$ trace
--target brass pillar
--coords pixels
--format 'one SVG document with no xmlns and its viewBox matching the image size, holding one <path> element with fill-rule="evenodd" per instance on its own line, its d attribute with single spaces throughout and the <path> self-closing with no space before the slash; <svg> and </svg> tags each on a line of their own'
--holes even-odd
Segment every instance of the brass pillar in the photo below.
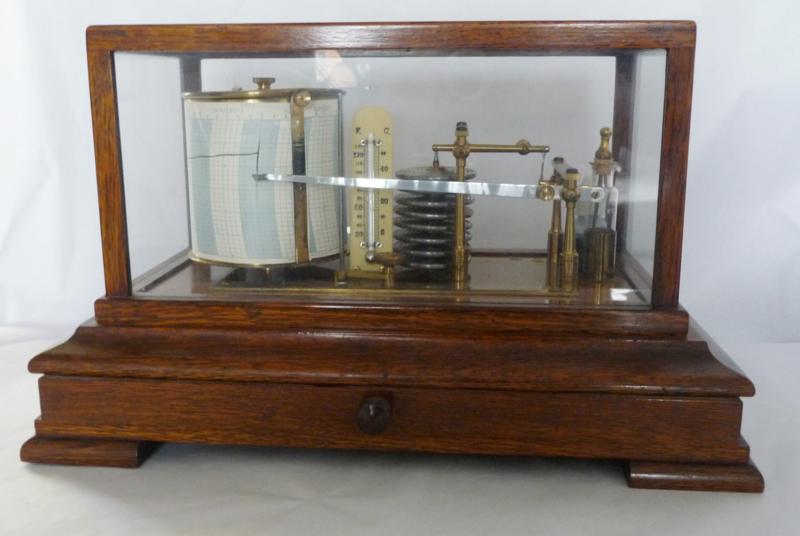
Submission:
<svg viewBox="0 0 800 536">
<path fill-rule="evenodd" d="M 566 218 L 564 230 L 563 249 L 560 255 L 560 271 L 561 287 L 563 291 L 572 292 L 577 289 L 578 275 L 578 262 L 579 258 L 576 248 L 575 221 L 575 206 L 580 194 L 578 187 L 580 175 L 575 168 L 569 168 L 567 172 L 561 193 L 561 197 L 566 206 Z"/>
<path fill-rule="evenodd" d="M 305 135 L 305 123 L 304 118 L 305 108 L 311 101 L 311 96 L 308 90 L 301 90 L 292 95 L 290 102 L 291 132 L 292 144 L 292 174 L 297 175 L 306 175 Z M 310 260 L 308 237 L 308 214 L 306 185 L 301 183 L 293 183 L 294 229 L 295 238 L 296 258 L 296 263 L 304 263 Z M 260 89 L 268 89 L 272 79 L 257 79 Z"/>
<path fill-rule="evenodd" d="M 547 270 L 547 281 L 549 290 L 555 290 L 559 288 L 559 253 L 560 243 L 562 239 L 561 222 L 561 200 L 555 199 L 553 204 L 550 229 L 548 233 Z"/>
</svg>

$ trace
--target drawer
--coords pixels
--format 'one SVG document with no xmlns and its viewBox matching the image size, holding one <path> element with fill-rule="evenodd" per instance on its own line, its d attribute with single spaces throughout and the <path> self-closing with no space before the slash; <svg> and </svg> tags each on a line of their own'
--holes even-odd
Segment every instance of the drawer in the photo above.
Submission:
<svg viewBox="0 0 800 536">
<path fill-rule="evenodd" d="M 418 388 L 382 386 L 315 385 L 247 382 L 163 380 L 43 376 L 40 380 L 42 413 L 36 429 L 41 436 L 125 439 L 168 442 L 441 452 L 702 461 L 747 462 L 748 451 L 740 441 L 741 402 L 737 398 L 654 396 L 584 393 L 553 393 L 495 390 Z"/>
</svg>

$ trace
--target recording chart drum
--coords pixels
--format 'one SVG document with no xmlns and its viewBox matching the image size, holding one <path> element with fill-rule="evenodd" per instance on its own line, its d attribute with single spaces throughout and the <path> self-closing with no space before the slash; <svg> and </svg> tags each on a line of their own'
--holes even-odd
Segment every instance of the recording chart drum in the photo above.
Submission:
<svg viewBox="0 0 800 536">
<path fill-rule="evenodd" d="M 338 255 L 341 247 L 337 192 L 334 187 L 270 182 L 256 179 L 264 174 L 323 175 L 342 175 L 341 132 L 341 91 L 332 89 L 271 89 L 273 79 L 257 78 L 258 89 L 250 91 L 184 93 L 184 117 L 192 258 L 199 261 L 227 265 L 250 266 L 269 266 L 305 263 Z"/>
</svg>

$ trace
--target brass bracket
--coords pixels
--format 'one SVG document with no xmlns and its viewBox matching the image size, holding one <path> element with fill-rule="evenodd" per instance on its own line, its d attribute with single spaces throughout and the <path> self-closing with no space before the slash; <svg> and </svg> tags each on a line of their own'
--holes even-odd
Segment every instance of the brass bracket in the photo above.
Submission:
<svg viewBox="0 0 800 536">
<path fill-rule="evenodd" d="M 335 273 L 335 283 L 338 285 L 345 285 L 348 279 L 383 280 L 384 288 L 391 289 L 395 287 L 396 266 L 402 263 L 404 259 L 401 254 L 394 252 L 378 252 L 371 262 L 381 267 L 379 271 L 354 270 L 349 270 Z"/>
<path fill-rule="evenodd" d="M 528 141 L 523 139 L 512 145 L 484 144 L 471 144 L 468 140 L 469 131 L 466 122 L 458 122 L 455 131 L 455 141 L 451 144 L 433 144 L 432 149 L 434 153 L 434 166 L 438 161 L 438 152 L 443 151 L 450 152 L 456 160 L 456 180 L 464 182 L 466 175 L 466 159 L 473 153 L 513 153 L 524 155 L 535 153 L 545 154 L 551 149 L 548 145 L 533 145 Z M 465 198 L 463 194 L 456 194 L 454 236 L 454 258 L 453 281 L 455 289 L 460 290 L 464 289 L 466 285 L 468 266 L 468 260 L 466 244 L 466 237 Z"/>
</svg>

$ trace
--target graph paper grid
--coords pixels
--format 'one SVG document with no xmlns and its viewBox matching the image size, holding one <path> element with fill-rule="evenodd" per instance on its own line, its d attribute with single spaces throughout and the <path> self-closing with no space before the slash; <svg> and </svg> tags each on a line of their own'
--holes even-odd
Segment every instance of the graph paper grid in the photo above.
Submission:
<svg viewBox="0 0 800 536">
<path fill-rule="evenodd" d="M 273 173 L 288 174 L 292 172 L 290 109 L 288 103 L 257 101 L 203 101 L 187 99 L 185 103 L 185 118 L 192 246 L 194 255 L 208 260 L 245 264 L 282 264 L 295 262 L 293 189 L 291 185 L 252 180 L 255 173 Z M 335 175 L 339 172 L 338 123 L 337 100 L 315 100 L 305 109 L 306 169 L 308 174 Z M 339 248 L 336 193 L 333 187 L 308 187 L 309 254 L 313 258 L 335 254 Z"/>
</svg>

